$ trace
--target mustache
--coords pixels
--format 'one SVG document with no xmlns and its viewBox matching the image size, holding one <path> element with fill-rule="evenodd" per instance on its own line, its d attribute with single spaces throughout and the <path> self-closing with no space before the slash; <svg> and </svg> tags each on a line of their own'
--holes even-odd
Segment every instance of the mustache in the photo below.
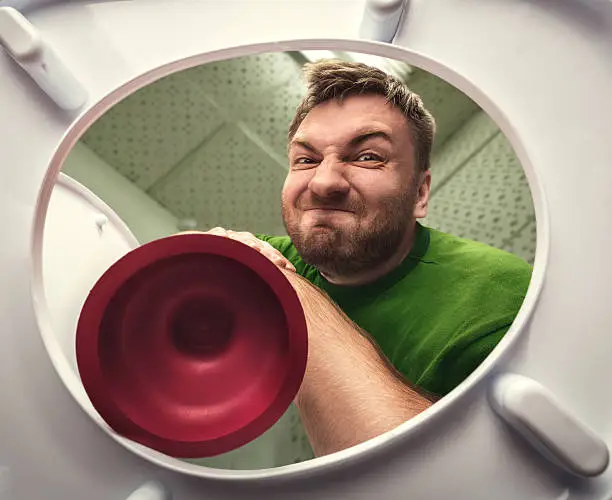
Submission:
<svg viewBox="0 0 612 500">
<path fill-rule="evenodd" d="M 340 199 L 331 197 L 329 198 L 322 198 L 312 194 L 309 199 L 303 200 L 297 205 L 303 211 L 318 209 L 336 210 L 357 213 L 363 210 L 363 204 L 356 200 Z"/>
</svg>

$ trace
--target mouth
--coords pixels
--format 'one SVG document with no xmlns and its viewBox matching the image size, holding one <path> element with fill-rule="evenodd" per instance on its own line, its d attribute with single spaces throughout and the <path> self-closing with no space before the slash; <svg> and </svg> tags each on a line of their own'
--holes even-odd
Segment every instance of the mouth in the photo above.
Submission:
<svg viewBox="0 0 612 500">
<path fill-rule="evenodd" d="M 332 212 L 338 212 L 353 213 L 352 211 L 340 208 L 332 207 L 313 207 L 305 210 L 303 211 L 311 211 Z"/>
</svg>

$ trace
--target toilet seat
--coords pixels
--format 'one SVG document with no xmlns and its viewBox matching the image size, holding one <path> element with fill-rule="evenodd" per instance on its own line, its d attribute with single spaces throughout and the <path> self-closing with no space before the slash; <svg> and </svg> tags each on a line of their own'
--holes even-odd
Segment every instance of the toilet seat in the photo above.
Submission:
<svg viewBox="0 0 612 500">
<path fill-rule="evenodd" d="M 393 46 L 356 41 L 364 2 L 267 1 L 249 2 L 249 25 L 239 23 L 245 5 L 238 1 L 140 0 L 131 2 L 57 4 L 29 12 L 28 17 L 87 90 L 90 101 L 81 111 L 60 110 L 4 53 L 0 59 L 0 94 L 2 98 L 0 165 L 0 201 L 8 244 L 1 245 L 0 258 L 4 301 L 0 302 L 0 377 L 0 401 L 0 490 L 16 498 L 124 498 L 149 480 L 157 480 L 164 488 L 149 488 L 146 499 L 164 498 L 166 490 L 179 499 L 316 498 L 439 498 L 502 499 L 531 498 L 606 498 L 612 491 L 612 472 L 591 468 L 595 478 L 580 477 L 549 460 L 519 437 L 492 408 L 516 388 L 529 386 L 531 401 L 548 401 L 529 381 L 538 381 L 609 447 L 612 406 L 606 392 L 607 369 L 611 359 L 607 329 L 612 269 L 604 265 L 610 237 L 605 229 L 612 202 L 610 191 L 612 147 L 608 137 L 611 100 L 612 3 L 559 0 L 554 9 L 544 1 L 478 0 L 468 3 L 428 0 L 412 1 Z M 91 409 L 67 367 L 50 358 L 44 332 L 49 328 L 34 311 L 45 298 L 34 288 L 32 303 L 29 283 L 33 274 L 42 272 L 40 254 L 47 204 L 64 157 L 88 125 L 126 94 L 168 72 L 209 61 L 263 51 L 336 48 L 400 58 L 444 78 L 468 94 L 495 120 L 515 148 L 531 186 L 538 224 L 538 243 L 532 283 L 525 302 L 510 332 L 490 357 L 460 387 L 429 410 L 391 432 L 349 450 L 308 462 L 267 471 L 221 471 L 195 467 L 155 454 L 113 435 Z M 497 410 L 519 418 L 510 404 Z M 202 26 L 224 26 L 222 31 L 206 33 Z M 496 378 L 507 373 L 528 377 L 516 379 Z M 25 137 L 37 147 L 23 146 Z"/>
</svg>

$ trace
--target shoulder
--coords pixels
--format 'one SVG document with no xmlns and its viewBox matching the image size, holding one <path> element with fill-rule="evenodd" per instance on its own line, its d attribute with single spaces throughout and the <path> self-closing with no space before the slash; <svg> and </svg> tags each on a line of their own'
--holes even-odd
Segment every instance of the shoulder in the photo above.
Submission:
<svg viewBox="0 0 612 500">
<path fill-rule="evenodd" d="M 483 243 L 441 232 L 431 228 L 427 228 L 430 235 L 430 241 L 428 249 L 423 258 L 425 263 L 429 262 L 447 273 L 454 274 L 459 278 L 487 282 L 491 284 L 500 280 L 504 281 L 506 286 L 511 285 L 526 289 L 532 275 L 532 266 L 521 258 L 511 253 Z"/>
<path fill-rule="evenodd" d="M 457 311 L 462 320 L 482 331 L 490 331 L 511 323 L 521 306 L 527 292 L 532 274 L 532 267 L 528 262 L 509 252 L 475 241 L 455 236 L 432 229 L 428 229 L 430 236 L 429 246 L 415 270 L 419 277 L 419 281 L 441 308 Z"/>
<path fill-rule="evenodd" d="M 420 282 L 425 284 L 437 324 L 445 327 L 448 335 L 444 338 L 443 347 L 420 375 L 418 382 L 432 392 L 443 394 L 447 393 L 469 375 L 489 354 L 509 329 L 522 304 L 531 279 L 532 266 L 521 258 L 503 250 L 478 242 L 454 236 L 427 228 L 430 232 L 430 245 L 416 269 L 422 274 Z"/>
</svg>

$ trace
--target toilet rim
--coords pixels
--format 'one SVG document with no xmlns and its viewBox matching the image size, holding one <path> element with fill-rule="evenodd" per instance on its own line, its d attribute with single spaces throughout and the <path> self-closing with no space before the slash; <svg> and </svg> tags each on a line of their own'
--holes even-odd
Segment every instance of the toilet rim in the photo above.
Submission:
<svg viewBox="0 0 612 500">
<path fill-rule="evenodd" d="M 520 135 L 507 116 L 488 96 L 486 92 L 450 66 L 423 54 L 403 47 L 376 42 L 350 39 L 317 38 L 313 39 L 296 39 L 235 46 L 192 55 L 166 63 L 131 79 L 86 107 L 68 127 L 52 156 L 38 193 L 31 237 L 31 293 L 40 334 L 55 369 L 77 404 L 114 440 L 135 454 L 166 469 L 206 479 L 229 481 L 269 481 L 328 472 L 342 466 L 369 459 L 388 448 L 410 438 L 417 430 L 432 424 L 439 416 L 455 407 L 458 400 L 474 390 L 508 354 L 533 315 L 543 283 L 549 250 L 549 213 L 542 185 L 523 145 Z M 530 189 L 536 217 L 537 241 L 533 273 L 525 299 L 510 329 L 486 360 L 479 366 L 456 388 L 430 408 L 392 430 L 358 445 L 332 454 L 307 461 L 275 468 L 251 470 L 234 470 L 216 469 L 193 464 L 169 457 L 143 447 L 114 433 L 95 411 L 86 396 L 78 376 L 69 366 L 54 339 L 44 293 L 42 258 L 44 227 L 52 191 L 67 156 L 88 128 L 117 103 L 138 90 L 168 75 L 207 63 L 263 53 L 293 51 L 299 50 L 339 50 L 364 53 L 401 60 L 429 72 L 453 85 L 468 96 L 486 112 L 505 135 L 524 170 Z"/>
</svg>

